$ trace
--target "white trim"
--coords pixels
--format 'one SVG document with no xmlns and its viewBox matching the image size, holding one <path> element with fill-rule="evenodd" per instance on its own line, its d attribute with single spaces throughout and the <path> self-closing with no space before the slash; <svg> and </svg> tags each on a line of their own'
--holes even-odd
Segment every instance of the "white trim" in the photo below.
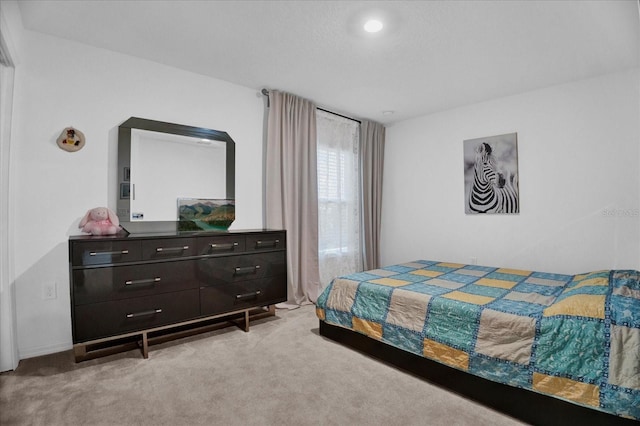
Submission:
<svg viewBox="0 0 640 426">
<path fill-rule="evenodd" d="M 0 90 L 2 94 L 0 98 L 0 166 L 1 171 L 0 178 L 0 371 L 14 370 L 18 365 L 19 361 L 17 338 L 14 259 L 13 251 L 14 243 L 14 232 L 12 224 L 14 223 L 14 194 L 11 140 L 11 132 L 13 115 L 15 71 L 14 64 L 15 52 L 14 45 L 9 34 L 9 29 L 4 14 L 0 13 L 0 47 L 4 65 L 0 64 Z"/>
<path fill-rule="evenodd" d="M 38 346 L 21 350 L 19 352 L 19 358 L 24 359 L 36 357 L 71 350 L 74 346 L 70 343 L 58 343 L 60 344 Z"/>
</svg>

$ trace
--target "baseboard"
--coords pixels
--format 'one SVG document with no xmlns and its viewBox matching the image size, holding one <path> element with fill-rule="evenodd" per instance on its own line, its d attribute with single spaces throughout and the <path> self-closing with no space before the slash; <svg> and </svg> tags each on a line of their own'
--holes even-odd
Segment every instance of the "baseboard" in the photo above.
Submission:
<svg viewBox="0 0 640 426">
<path fill-rule="evenodd" d="M 18 349 L 18 355 L 20 360 L 25 359 L 66 351 L 70 350 L 74 347 L 71 342 L 49 345 L 33 347 L 24 349 Z"/>
</svg>

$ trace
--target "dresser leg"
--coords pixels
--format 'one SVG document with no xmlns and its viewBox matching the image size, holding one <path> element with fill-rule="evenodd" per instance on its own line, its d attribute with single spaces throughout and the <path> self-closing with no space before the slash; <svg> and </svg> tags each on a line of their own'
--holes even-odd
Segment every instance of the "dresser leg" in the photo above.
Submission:
<svg viewBox="0 0 640 426">
<path fill-rule="evenodd" d="M 138 340 L 138 348 L 140 348 L 140 352 L 142 352 L 142 357 L 145 359 L 149 358 L 149 340 L 147 337 L 147 333 L 143 331 L 142 336 L 142 341 Z"/>
<path fill-rule="evenodd" d="M 249 312 L 247 309 L 244 313 L 244 318 L 245 324 L 244 331 L 247 332 L 249 331 Z"/>
<path fill-rule="evenodd" d="M 146 332 L 145 331 L 142 335 L 142 351 L 143 357 L 144 359 L 148 359 L 148 337 Z"/>
<path fill-rule="evenodd" d="M 74 345 L 73 344 L 73 349 L 74 353 L 75 361 L 76 362 L 82 361 L 86 356 L 87 352 L 86 347 L 86 345 L 78 344 Z"/>
</svg>

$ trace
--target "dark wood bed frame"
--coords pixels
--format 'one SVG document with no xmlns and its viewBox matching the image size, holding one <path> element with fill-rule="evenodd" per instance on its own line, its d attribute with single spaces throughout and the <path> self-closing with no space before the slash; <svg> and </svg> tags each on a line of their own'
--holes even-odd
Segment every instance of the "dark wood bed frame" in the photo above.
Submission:
<svg viewBox="0 0 640 426">
<path fill-rule="evenodd" d="M 400 349 L 345 328 L 328 324 L 320 320 L 319 334 L 323 336 L 382 361 L 423 378 L 433 383 L 521 421 L 535 425 L 576 425 L 585 426 L 632 425 L 639 426 L 640 422 L 624 418 L 574 404 L 535 392 L 498 383 L 467 373 Z"/>
</svg>

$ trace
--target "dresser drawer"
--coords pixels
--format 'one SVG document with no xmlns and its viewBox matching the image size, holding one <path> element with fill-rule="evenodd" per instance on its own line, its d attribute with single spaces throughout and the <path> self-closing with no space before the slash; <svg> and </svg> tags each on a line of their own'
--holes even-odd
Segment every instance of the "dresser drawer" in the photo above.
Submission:
<svg viewBox="0 0 640 426">
<path fill-rule="evenodd" d="M 286 273 L 286 257 L 285 252 L 268 252 L 264 253 L 257 253 L 249 255 L 242 255 L 222 257 L 216 257 L 198 260 L 196 276 L 201 286 L 216 285 L 225 283 L 259 279 L 260 278 L 284 274 Z"/>
<path fill-rule="evenodd" d="M 284 249 L 286 246 L 286 237 L 285 233 L 267 233 L 269 234 L 249 235 L 246 236 L 246 250 L 249 251 L 263 250 Z"/>
<path fill-rule="evenodd" d="M 117 266 L 109 268 L 90 268 L 73 271 L 73 303 L 77 305 L 164 293 L 198 287 L 199 283 L 195 280 L 196 260 L 183 260 L 152 264 Z"/>
<path fill-rule="evenodd" d="M 253 280 L 230 283 L 221 283 L 217 285 L 204 287 L 200 287 L 200 309 L 202 315 L 214 315 L 252 307 L 269 305 L 286 301 L 287 297 L 286 275 L 279 275 L 257 280 Z"/>
<path fill-rule="evenodd" d="M 83 305 L 75 307 L 74 324 L 74 343 L 82 342 L 129 332 L 138 331 L 191 319 L 199 316 L 199 289 L 190 290 L 145 297 Z"/>
<path fill-rule="evenodd" d="M 139 241 L 89 241 L 78 242 L 72 243 L 72 264 L 75 266 L 83 266 L 118 263 L 134 261 L 139 261 L 141 258 L 141 246 Z"/>
<path fill-rule="evenodd" d="M 197 253 L 200 255 L 207 255 L 224 254 L 244 252 L 245 250 L 245 238 L 242 234 L 237 236 L 233 235 L 215 236 L 203 236 L 196 239 L 196 243 Z"/>
<path fill-rule="evenodd" d="M 194 256 L 196 253 L 195 240 L 192 238 L 173 238 L 169 239 L 159 239 L 144 241 L 142 241 L 142 260 L 163 260 L 167 259 Z"/>
</svg>

